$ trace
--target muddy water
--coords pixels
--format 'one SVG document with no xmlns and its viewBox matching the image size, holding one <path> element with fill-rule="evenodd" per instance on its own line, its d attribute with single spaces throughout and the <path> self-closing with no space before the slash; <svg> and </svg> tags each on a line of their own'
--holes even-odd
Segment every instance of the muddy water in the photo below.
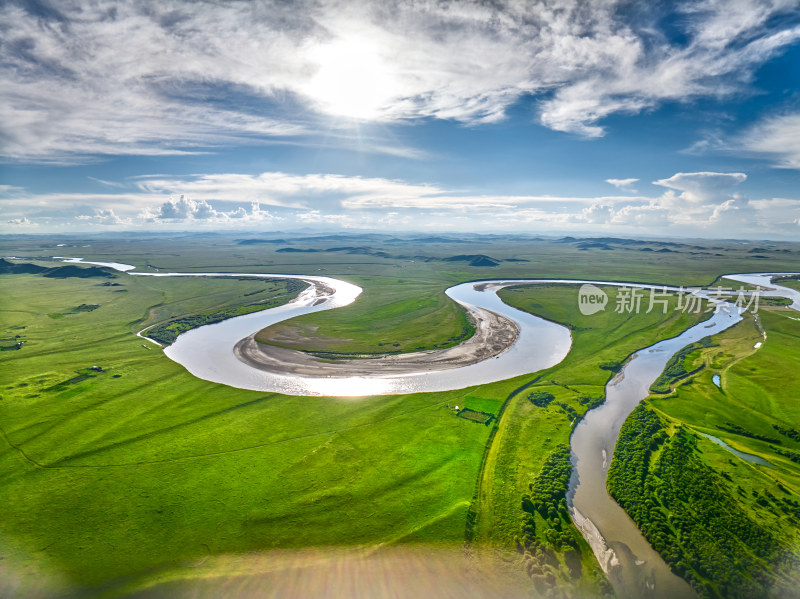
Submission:
<svg viewBox="0 0 800 599">
<path fill-rule="evenodd" d="M 589 412 L 576 428 L 571 439 L 574 468 L 568 499 L 571 508 L 577 512 L 573 517 L 590 543 L 598 559 L 610 578 L 618 597 L 634 599 L 647 598 L 677 599 L 697 596 L 684 580 L 672 574 L 667 565 L 644 538 L 634 523 L 606 491 L 606 476 L 620 429 L 627 416 L 649 393 L 649 388 L 663 370 L 670 357 L 681 348 L 708 335 L 707 324 L 715 323 L 714 333 L 718 333 L 741 320 L 736 310 L 729 310 L 726 304 L 712 319 L 694 326 L 677 337 L 662 341 L 638 352 L 629 360 L 622 371 L 608 384 L 606 403 Z"/>
<path fill-rule="evenodd" d="M 164 352 L 169 358 L 181 364 L 197 377 L 239 388 L 306 396 L 352 397 L 451 390 L 507 379 L 550 367 L 561 361 L 568 353 L 571 343 L 569 332 L 565 327 L 542 319 L 504 304 L 495 293 L 496 289 L 477 291 L 471 282 L 447 289 L 448 295 L 469 310 L 479 308 L 493 311 L 512 320 L 519 327 L 519 335 L 513 345 L 497 356 L 467 366 L 438 370 L 416 370 L 388 375 L 358 376 L 317 376 L 275 372 L 257 369 L 239 360 L 232 350 L 239 341 L 262 328 L 301 314 L 343 306 L 355 300 L 362 289 L 339 280 L 319 277 L 293 276 L 311 282 L 322 282 L 332 293 L 322 299 L 313 287 L 289 304 L 193 329 L 181 335 Z M 226 276 L 285 277 L 289 275 L 230 274 Z M 146 276 L 199 276 L 159 273 Z M 204 276 L 221 276 L 209 273 Z"/>
</svg>

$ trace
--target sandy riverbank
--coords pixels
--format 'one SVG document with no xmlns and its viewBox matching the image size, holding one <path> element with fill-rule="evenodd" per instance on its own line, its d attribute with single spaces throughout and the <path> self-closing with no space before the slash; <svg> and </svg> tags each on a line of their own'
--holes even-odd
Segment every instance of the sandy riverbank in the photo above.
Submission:
<svg viewBox="0 0 800 599">
<path fill-rule="evenodd" d="M 519 329 L 513 321 L 492 311 L 481 309 L 473 309 L 468 313 L 475 327 L 475 333 L 471 338 L 457 346 L 441 350 L 432 350 L 401 354 L 380 355 L 365 357 L 334 359 L 327 358 L 323 359 L 304 352 L 258 343 L 252 335 L 238 342 L 234 348 L 234 352 L 238 359 L 254 368 L 280 374 L 331 377 L 375 376 L 446 370 L 471 365 L 494 357 L 512 346 L 519 336 Z"/>
</svg>

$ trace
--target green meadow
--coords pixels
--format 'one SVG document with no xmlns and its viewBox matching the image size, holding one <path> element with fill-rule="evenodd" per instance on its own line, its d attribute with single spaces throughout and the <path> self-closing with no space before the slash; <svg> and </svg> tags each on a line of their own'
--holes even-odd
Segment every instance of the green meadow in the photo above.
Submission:
<svg viewBox="0 0 800 599">
<path fill-rule="evenodd" d="M 194 310 L 204 309 L 200 294 L 216 307 L 237 293 L 251 292 L 263 282 L 118 277 L 126 291 L 89 280 L 49 280 L 24 274 L 4 276 L 3 326 L 26 340 L 22 349 L 3 353 L 1 416 L 5 446 L 1 455 L 3 518 L 1 523 L 4 563 L 10 579 L 19 576 L 26 585 L 38 584 L 42 577 L 92 594 L 109 587 L 134 588 L 156 574 L 204 556 L 277 548 L 419 541 L 462 542 L 465 517 L 488 428 L 457 416 L 448 406 L 465 402 L 470 395 L 482 401 L 481 389 L 411 396 L 346 399 L 290 397 L 232 389 L 194 378 L 132 332 L 153 317 L 150 307 L 159 304 L 166 315 L 172 303 Z M 54 319 L 48 316 L 87 302 L 100 303 L 99 309 Z M 94 365 L 104 369 L 83 379 L 79 375 Z"/>
<path fill-rule="evenodd" d="M 255 338 L 260 342 L 313 352 L 366 354 L 415 351 L 451 347 L 470 337 L 475 331 L 463 310 L 446 296 L 438 280 L 379 277 L 357 277 L 352 280 L 364 289 L 357 302 L 331 312 L 304 315 L 262 330 Z"/>
<path fill-rule="evenodd" d="M 529 590 L 601 595 L 609 590 L 603 574 L 561 505 L 559 452 L 568 441 L 574 421 L 603 399 L 605 383 L 631 352 L 677 333 L 703 316 L 671 310 L 633 316 L 608 310 L 588 317 L 578 312 L 576 287 L 556 285 L 505 289 L 500 295 L 510 304 L 569 326 L 575 343 L 567 359 L 549 370 L 483 386 L 441 393 L 356 398 L 294 397 L 235 389 L 196 379 L 135 333 L 142 329 L 220 313 L 235 314 L 259 301 L 265 306 L 292 298 L 287 287 L 253 279 L 159 278 L 118 275 L 110 279 L 50 279 L 34 275 L 1 274 L 0 465 L 0 552 L 1 594 L 118 596 L 201 575 L 199 563 L 261 552 L 315 548 L 433 545 L 466 549 L 476 571 L 503 570 Z M 88 239 L 91 248 L 53 248 L 69 239 L 6 238 L 3 251 L 33 261 L 57 253 L 135 264 L 143 272 L 223 272 L 328 275 L 361 285 L 365 292 L 352 306 L 291 321 L 301 349 L 369 353 L 449 346 L 470 333 L 464 313 L 444 296 L 444 289 L 462 281 L 498 278 L 575 277 L 690 285 L 711 284 L 721 273 L 760 270 L 800 270 L 800 260 L 782 251 L 752 266 L 745 247 L 733 243 L 631 244 L 623 240 L 596 242 L 608 249 L 581 246 L 581 241 L 498 238 L 421 242 L 408 239 L 366 238 L 345 243 L 361 249 L 339 251 L 342 239 L 283 239 L 278 243 L 251 243 L 228 236 L 189 236 L 181 238 Z M 717 423 L 737 423 L 756 434 L 781 438 L 780 452 L 800 450 L 771 424 L 799 422 L 779 386 L 770 391 L 769 381 L 792 371 L 796 354 L 771 363 L 770 344 L 793 344 L 773 319 L 784 318 L 786 335 L 794 323 L 780 310 L 762 316 L 769 339 L 755 357 L 765 356 L 757 372 L 747 371 L 736 347 L 709 361 L 722 367 L 724 395 L 737 388 L 740 414 L 723 405 Z M 770 456 L 784 488 L 797 492 L 796 463 L 761 441 L 720 431 L 712 419 L 691 424 L 724 439 L 736 448 Z M 691 422 L 694 402 L 680 397 L 695 388 L 716 393 L 690 378 L 668 397 L 652 400 L 662 413 Z M 471 266 L 456 256 L 490 255 L 498 266 Z M 710 444 L 704 455 L 720 455 L 720 469 L 731 455 Z M 284 247 L 320 250 L 315 252 L 279 252 Z M 684 408 L 672 415 L 659 402 Z M 712 376 L 710 364 L 694 378 Z M 744 406 L 757 406 L 759 421 Z"/>
</svg>

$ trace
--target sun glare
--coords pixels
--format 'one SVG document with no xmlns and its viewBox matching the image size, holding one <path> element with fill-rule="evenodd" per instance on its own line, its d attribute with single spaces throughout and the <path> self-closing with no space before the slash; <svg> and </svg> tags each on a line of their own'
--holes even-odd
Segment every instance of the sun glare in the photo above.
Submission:
<svg viewBox="0 0 800 599">
<path fill-rule="evenodd" d="M 318 46 L 312 50 L 312 58 L 319 66 L 318 70 L 311 80 L 307 88 L 307 93 L 324 112 L 332 115 L 362 120 L 373 120 L 379 117 L 390 100 L 397 95 L 397 86 L 387 66 L 381 59 L 378 46 L 370 41 L 361 39 L 344 39 Z"/>
</svg>

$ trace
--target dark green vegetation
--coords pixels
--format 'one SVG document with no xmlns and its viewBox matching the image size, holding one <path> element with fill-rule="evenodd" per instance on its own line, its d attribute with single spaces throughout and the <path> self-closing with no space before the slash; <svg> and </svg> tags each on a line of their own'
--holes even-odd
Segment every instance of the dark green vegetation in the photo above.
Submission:
<svg viewBox="0 0 800 599">
<path fill-rule="evenodd" d="M 240 305 L 234 305 L 170 319 L 165 322 L 157 324 L 145 331 L 147 337 L 165 345 L 172 344 L 180 334 L 190 329 L 205 325 L 219 322 L 226 319 L 274 307 L 286 303 L 294 298 L 308 286 L 305 282 L 294 279 L 283 279 L 266 281 L 263 289 L 245 294 L 248 302 Z M 253 296 L 258 296 L 258 300 L 253 302 Z"/>
<path fill-rule="evenodd" d="M 541 470 L 529 486 L 529 493 L 523 496 L 521 508 L 524 514 L 521 535 L 518 541 L 518 550 L 523 554 L 525 569 L 539 592 L 543 594 L 554 587 L 570 585 L 584 576 L 582 560 L 583 540 L 578 530 L 572 525 L 566 502 L 566 495 L 572 468 L 569 445 L 564 444 L 558 446 L 547 456 Z M 612 595 L 607 584 L 598 583 L 600 593 Z M 565 580 L 558 581 L 559 576 Z"/>
<path fill-rule="evenodd" d="M 100 308 L 100 304 L 83 304 L 71 308 L 63 312 L 56 312 L 48 314 L 49 317 L 54 319 L 61 318 L 73 314 L 78 314 L 82 312 L 90 312 Z"/>
<path fill-rule="evenodd" d="M 793 428 L 789 428 L 778 425 L 773 423 L 773 428 L 781 434 L 795 441 L 800 442 L 800 432 Z"/>
<path fill-rule="evenodd" d="M 543 408 L 548 406 L 555 398 L 553 394 L 546 392 L 539 391 L 535 391 L 528 394 L 528 399 L 535 405 Z"/>
<path fill-rule="evenodd" d="M 572 426 L 560 403 L 581 414 L 601 400 L 610 371 L 600 364 L 622 363 L 629 353 L 688 326 L 691 318 L 674 313 L 633 316 L 608 312 L 585 318 L 577 313 L 576 289 L 558 286 L 508 293 L 521 308 L 570 324 L 576 348 L 561 366 L 517 379 L 453 392 L 355 399 L 301 398 L 231 389 L 194 378 L 133 333 L 143 328 L 181 317 L 253 303 L 266 285 L 262 281 L 133 277 L 48 279 L 32 273 L 0 275 L 0 336 L 9 347 L 24 339 L 23 350 L 0 353 L 0 506 L 0 595 L 12 583 L 41 594 L 118 596 L 124 592 L 208 574 L 201 565 L 221 564 L 210 574 L 224 579 L 242 570 L 225 556 L 257 555 L 275 549 L 409 543 L 446 543 L 461 551 L 470 503 L 473 507 L 475 565 L 520 572 L 531 589 L 552 577 L 565 595 L 597 596 L 608 586 L 590 550 L 566 520 L 534 516 L 537 548 L 556 534 L 576 540 L 576 548 L 566 543 L 527 577 L 528 556 L 518 550 L 529 517 L 521 503 L 550 455 L 568 441 Z M 382 352 L 446 344 L 464 333 L 463 315 L 442 293 L 450 284 L 483 278 L 589 277 L 689 285 L 709 284 L 722 272 L 752 271 L 747 245 L 719 242 L 635 242 L 624 240 L 552 240 L 493 236 L 431 239 L 361 235 L 295 239 L 283 232 L 242 244 L 225 235 L 118 236 L 114 238 L 5 238 L 2 252 L 49 269 L 58 242 L 90 247 L 71 251 L 89 260 L 135 263 L 143 271 L 297 273 L 336 276 L 365 287 L 364 296 L 347 309 L 319 314 L 314 334 L 342 334 L 338 349 Z M 743 437 L 743 450 L 769 455 L 783 481 L 768 487 L 774 498 L 798 485 L 785 471 L 795 463 L 758 441 Z M 767 250 L 758 270 L 800 270 L 800 251 Z M 778 436 L 770 421 L 756 427 L 728 413 L 715 423 L 736 422 L 758 434 Z M 368 247 L 371 253 L 274 251 L 289 246 L 322 250 L 340 246 Z M 453 405 L 495 416 L 486 426 L 453 414 Z M 445 257 L 488 255 L 499 263 L 490 269 Z M 530 392 L 552 393 L 556 400 L 542 409 L 527 399 Z M 705 453 L 726 464 L 732 454 L 700 441 Z M 761 481 L 746 472 L 735 473 L 748 493 Z M 800 453 L 800 445 L 781 435 L 781 451 Z M 762 411 L 780 404 L 770 396 L 759 396 Z M 82 304 L 101 306 L 93 311 L 71 311 Z M 678 395 L 704 385 L 680 385 Z M 349 315 L 340 321 L 327 319 L 341 312 Z M 720 434 L 712 421 L 703 429 Z M 791 414 L 773 421 L 791 424 Z M 701 402 L 685 402 L 702 412 Z"/>
<path fill-rule="evenodd" d="M 738 435 L 767 442 L 781 444 L 780 440 L 776 438 L 767 436 L 752 432 L 738 424 L 727 422 L 723 425 L 717 425 L 717 429 Z"/>
<path fill-rule="evenodd" d="M 622 428 L 608 475 L 608 491 L 637 523 L 644 535 L 675 572 L 689 581 L 702 597 L 747 598 L 763 598 L 770 586 L 772 595 L 778 597 L 794 596 L 797 588 L 786 584 L 800 564 L 800 556 L 794 555 L 791 539 L 776 534 L 749 513 L 753 506 L 765 508 L 796 528 L 800 523 L 800 515 L 793 500 L 766 492 L 749 495 L 730 477 L 723 476 L 704 463 L 698 445 L 699 436 L 680 426 L 670 434 L 665 424 L 654 411 L 640 405 L 628 418 Z"/>
<path fill-rule="evenodd" d="M 705 365 L 703 362 L 696 366 L 694 364 L 702 348 L 706 348 L 712 345 L 711 337 L 705 337 L 698 342 L 692 344 L 682 349 L 672 356 L 668 362 L 664 370 L 657 380 L 651 385 L 650 390 L 653 393 L 669 393 L 676 384 L 683 379 L 700 371 Z"/>
<path fill-rule="evenodd" d="M 27 262 L 14 262 L 4 259 L 0 259 L 0 274 L 36 274 L 50 278 L 112 278 L 116 276 L 113 269 L 103 267 L 91 266 L 76 266 L 72 264 L 63 266 L 47 267 L 40 266 L 36 264 Z"/>
<path fill-rule="evenodd" d="M 787 287 L 794 289 L 800 290 L 800 277 L 796 276 L 792 276 L 790 277 L 785 277 L 775 278 L 774 282 Z"/>
<path fill-rule="evenodd" d="M 787 298 L 773 297 L 759 297 L 759 305 L 767 307 L 788 306 L 792 304 L 792 300 Z"/>
<path fill-rule="evenodd" d="M 800 411 L 796 398 L 800 392 L 797 364 L 800 359 L 800 323 L 787 317 L 797 314 L 778 308 L 759 311 L 759 327 L 750 316 L 734 327 L 712 338 L 714 343 L 695 350 L 691 365 L 705 364 L 666 397 L 653 397 L 647 402 L 659 412 L 641 406 L 625 422 L 610 470 L 608 487 L 675 571 L 691 582 L 704 597 L 797 597 L 800 573 L 800 441 L 792 436 Z M 747 462 L 696 434 L 694 430 L 721 437 L 730 447 L 768 460 L 768 467 Z M 722 390 L 711 383 L 712 375 L 721 374 Z"/>
<path fill-rule="evenodd" d="M 458 416 L 478 423 L 488 425 L 495 418 L 495 414 L 473 410 L 469 408 L 464 408 L 458 411 Z"/>
</svg>

